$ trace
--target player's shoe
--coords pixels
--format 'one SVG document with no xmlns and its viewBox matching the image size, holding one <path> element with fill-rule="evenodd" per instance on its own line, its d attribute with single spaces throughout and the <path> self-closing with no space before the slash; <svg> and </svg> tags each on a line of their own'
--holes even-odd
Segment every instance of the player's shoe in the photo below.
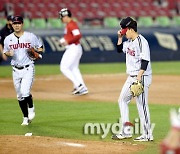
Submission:
<svg viewBox="0 0 180 154">
<path fill-rule="evenodd" d="M 76 88 L 74 88 L 71 93 L 72 93 L 73 96 L 76 90 Z"/>
<path fill-rule="evenodd" d="M 132 135 L 128 135 L 118 134 L 114 134 L 114 136 L 113 134 L 111 138 L 114 140 L 120 140 L 132 138 Z"/>
<path fill-rule="evenodd" d="M 144 142 L 153 141 L 154 140 L 153 136 L 151 136 L 148 138 L 143 135 L 140 136 L 134 139 L 134 141 Z"/>
<path fill-rule="evenodd" d="M 24 126 L 25 126 L 29 125 L 29 121 L 28 117 L 23 117 L 23 121 L 21 125 Z"/>
<path fill-rule="evenodd" d="M 72 93 L 75 94 L 81 91 L 84 87 L 81 83 L 77 88 L 74 89 Z"/>
<path fill-rule="evenodd" d="M 78 95 L 79 96 L 88 94 L 88 90 L 84 88 L 83 89 L 75 93 L 74 95 Z"/>
<path fill-rule="evenodd" d="M 35 110 L 33 106 L 32 108 L 28 108 L 28 118 L 31 122 L 34 118 L 35 116 Z"/>
</svg>

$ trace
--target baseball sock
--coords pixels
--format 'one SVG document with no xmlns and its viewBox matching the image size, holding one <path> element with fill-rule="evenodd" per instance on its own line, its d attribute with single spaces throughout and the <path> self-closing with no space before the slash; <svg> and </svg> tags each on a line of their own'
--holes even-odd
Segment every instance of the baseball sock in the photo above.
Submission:
<svg viewBox="0 0 180 154">
<path fill-rule="evenodd" d="M 24 117 L 28 117 L 28 109 L 26 100 L 24 99 L 25 100 L 20 100 L 22 101 L 18 100 L 19 102 L 19 105 L 24 116 Z"/>
<path fill-rule="evenodd" d="M 33 102 L 32 95 L 29 95 L 29 96 L 25 98 L 25 99 L 27 103 L 29 108 L 32 108 L 33 106 Z"/>
</svg>

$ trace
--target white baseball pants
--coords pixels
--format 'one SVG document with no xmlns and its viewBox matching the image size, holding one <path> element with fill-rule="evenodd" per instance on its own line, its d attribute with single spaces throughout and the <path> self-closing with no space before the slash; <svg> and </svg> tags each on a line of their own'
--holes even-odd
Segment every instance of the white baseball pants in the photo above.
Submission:
<svg viewBox="0 0 180 154">
<path fill-rule="evenodd" d="M 13 67 L 13 81 L 15 89 L 17 94 L 17 98 L 18 100 L 22 100 L 24 97 L 28 97 L 30 94 L 30 93 L 32 86 L 34 78 L 35 71 L 34 64 L 30 64 L 29 67 L 21 69 L 20 69 Z"/>
<path fill-rule="evenodd" d="M 86 87 L 81 74 L 79 68 L 80 59 L 82 55 L 82 48 L 80 44 L 76 45 L 77 44 L 71 44 L 66 47 L 66 49 L 65 53 L 64 53 L 60 63 L 60 69 L 63 74 L 73 83 L 74 88 L 77 88 L 81 83 L 86 89 Z"/>
<path fill-rule="evenodd" d="M 145 135 L 149 138 L 152 134 L 150 123 L 150 114 L 148 104 L 148 90 L 150 85 L 152 81 L 152 75 L 148 75 L 150 76 L 143 76 L 142 78 L 142 82 L 144 85 L 144 91 L 140 96 L 136 97 L 136 103 L 139 115 L 139 116 L 141 123 L 143 134 L 141 135 Z M 133 97 L 130 91 L 130 86 L 135 80 L 136 82 L 136 77 L 134 77 L 128 76 L 128 77 L 123 87 L 118 100 L 120 110 L 122 126 L 122 132 L 125 122 L 129 122 L 129 110 L 128 105 Z"/>
</svg>

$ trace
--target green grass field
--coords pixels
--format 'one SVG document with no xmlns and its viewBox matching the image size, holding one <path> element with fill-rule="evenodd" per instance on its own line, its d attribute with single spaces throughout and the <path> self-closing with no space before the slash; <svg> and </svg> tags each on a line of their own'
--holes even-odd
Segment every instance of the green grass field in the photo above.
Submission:
<svg viewBox="0 0 180 154">
<path fill-rule="evenodd" d="M 0 99 L 0 135 L 23 135 L 28 132 L 32 132 L 33 135 L 42 136 L 49 136 L 54 137 L 75 139 L 88 140 L 97 140 L 107 142 L 107 141 L 112 142 L 111 137 L 112 133 L 110 131 L 106 138 L 102 140 L 101 135 L 103 134 L 87 135 L 84 134 L 84 125 L 87 123 L 117 123 L 119 116 L 119 109 L 117 104 L 110 102 L 106 103 L 93 101 L 89 102 L 83 102 L 49 101 L 35 100 L 36 113 L 36 117 L 32 124 L 27 127 L 22 127 L 20 124 L 22 120 L 22 115 L 17 102 L 16 98 L 12 99 Z M 169 109 L 173 107 L 174 108 L 178 108 L 178 105 L 158 105 L 158 102 L 153 102 L 154 105 L 150 105 L 151 118 L 151 122 L 155 124 L 154 135 L 155 141 L 147 143 L 137 143 L 146 145 L 148 147 L 143 151 L 138 152 L 145 154 L 151 153 L 158 153 L 159 149 L 159 144 L 161 140 L 165 137 L 168 131 L 170 126 L 169 117 Z M 114 63 L 112 64 L 81 64 L 80 67 L 83 73 L 83 74 L 120 73 L 125 73 L 125 63 Z M 162 63 L 158 62 L 152 64 L 154 74 L 167 75 L 180 75 L 180 62 L 166 62 Z M 40 76 L 43 75 L 53 75 L 60 74 L 58 65 L 36 65 L 36 75 Z M 7 77 L 11 77 L 11 66 L 0 66 L 0 79 Z M 131 120 L 138 118 L 137 109 L 135 104 L 131 102 L 130 107 L 130 116 Z M 128 139 L 129 142 L 133 142 L 132 139 Z"/>
<path fill-rule="evenodd" d="M 85 74 L 104 74 L 121 73 L 125 73 L 125 63 L 114 63 L 98 64 L 94 63 L 92 64 L 81 64 L 80 67 L 82 73 Z M 168 75 L 180 75 L 180 71 L 179 66 L 180 68 L 180 62 L 178 61 L 174 62 L 152 62 L 152 64 L 153 74 Z M 60 74 L 59 65 L 36 65 L 36 75 L 56 75 Z M 11 77 L 11 70 L 12 72 L 11 66 L 7 65 L 9 66 L 0 66 L 0 78 L 9 77 Z"/>
</svg>

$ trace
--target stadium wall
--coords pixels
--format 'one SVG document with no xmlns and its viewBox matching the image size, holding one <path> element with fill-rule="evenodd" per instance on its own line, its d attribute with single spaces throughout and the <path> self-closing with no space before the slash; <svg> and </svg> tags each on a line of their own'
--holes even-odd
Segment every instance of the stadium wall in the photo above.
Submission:
<svg viewBox="0 0 180 154">
<path fill-rule="evenodd" d="M 81 63 L 90 63 L 97 62 L 95 63 L 114 62 L 121 62 L 125 61 L 125 55 L 122 53 L 120 54 L 116 52 L 117 34 L 117 29 L 81 29 L 83 36 L 81 42 L 83 49 L 84 53 L 81 60 Z M 169 61 L 180 60 L 180 28 L 144 28 L 146 29 L 141 29 L 137 30 L 148 40 L 150 46 L 151 52 L 151 57 L 152 61 Z M 64 52 L 64 47 L 59 46 L 59 40 L 63 35 L 63 30 L 61 29 L 59 30 L 49 30 L 45 31 L 37 30 L 30 30 L 39 36 L 42 40 L 44 44 L 45 50 L 43 55 L 43 59 L 35 62 L 41 64 L 57 64 L 59 63 Z M 9 59 L 7 62 L 3 62 L 2 64 L 9 64 Z"/>
</svg>

